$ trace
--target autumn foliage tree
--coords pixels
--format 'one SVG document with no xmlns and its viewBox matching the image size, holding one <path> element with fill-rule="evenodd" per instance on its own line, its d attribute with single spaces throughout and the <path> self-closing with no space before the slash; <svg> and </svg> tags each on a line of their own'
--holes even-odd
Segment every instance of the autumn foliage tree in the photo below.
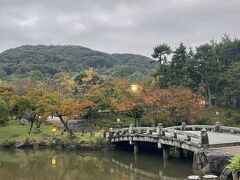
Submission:
<svg viewBox="0 0 240 180">
<path fill-rule="evenodd" d="M 92 108 L 95 104 L 91 102 L 81 102 L 70 97 L 66 98 L 61 97 L 57 92 L 51 92 L 53 93 L 49 93 L 42 96 L 37 104 L 36 109 L 37 114 L 41 115 L 41 117 L 40 121 L 45 120 L 48 116 L 52 115 L 56 115 L 60 120 L 64 126 L 64 127 L 71 137 L 75 136 L 73 132 L 69 127 L 68 125 L 68 121 L 69 119 L 74 117 L 83 115 L 86 109 Z M 63 118 L 65 117 L 69 118 L 66 120 Z"/>
<path fill-rule="evenodd" d="M 185 88 L 181 88 L 161 89 L 149 83 L 139 83 L 137 91 L 133 93 L 130 89 L 127 89 L 119 102 L 118 110 L 121 111 L 128 110 L 132 111 L 137 108 L 142 108 L 149 120 L 152 125 L 155 126 L 156 119 L 156 115 L 161 112 L 165 113 L 169 116 L 171 120 L 171 124 L 178 124 L 184 121 L 187 123 L 192 123 L 198 120 L 203 118 L 205 114 L 205 106 L 200 103 L 204 100 L 202 96 L 194 93 L 189 89 Z"/>
<path fill-rule="evenodd" d="M 10 113 L 9 102 L 11 98 L 15 93 L 16 87 L 8 83 L 4 83 L 0 82 L 0 125 L 1 125 L 5 123 L 9 120 Z"/>
<path fill-rule="evenodd" d="M 193 123 L 200 119 L 204 118 L 205 114 L 206 111 L 204 102 L 204 98 L 201 95 L 193 93 L 190 89 L 184 88 L 172 88 L 168 90 L 171 95 L 171 99 L 170 97 L 167 110 L 170 115 L 171 119 L 173 120 L 175 124 L 179 124 L 184 121 L 187 123 Z"/>
</svg>

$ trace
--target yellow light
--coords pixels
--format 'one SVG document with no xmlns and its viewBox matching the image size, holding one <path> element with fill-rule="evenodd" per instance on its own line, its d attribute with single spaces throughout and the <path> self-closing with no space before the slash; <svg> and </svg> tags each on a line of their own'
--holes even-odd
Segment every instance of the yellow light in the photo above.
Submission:
<svg viewBox="0 0 240 180">
<path fill-rule="evenodd" d="M 138 85 L 134 84 L 131 85 L 131 90 L 134 92 L 136 92 L 138 88 Z"/>
<path fill-rule="evenodd" d="M 202 100 L 200 102 L 201 105 L 205 105 L 206 103 L 206 101 Z"/>
<path fill-rule="evenodd" d="M 56 158 L 57 157 L 53 156 L 51 161 L 52 167 L 56 167 Z"/>
<path fill-rule="evenodd" d="M 56 132 L 56 128 L 52 128 L 52 132 L 55 133 Z"/>
</svg>

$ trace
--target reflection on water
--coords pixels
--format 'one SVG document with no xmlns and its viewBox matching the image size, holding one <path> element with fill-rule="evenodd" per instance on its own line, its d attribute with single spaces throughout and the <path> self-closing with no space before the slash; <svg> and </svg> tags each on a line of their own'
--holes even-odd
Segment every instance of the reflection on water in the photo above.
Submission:
<svg viewBox="0 0 240 180">
<path fill-rule="evenodd" d="M 10 152 L 0 151 L 0 180 L 97 180 L 142 180 L 153 179 L 176 180 L 181 180 L 186 179 L 187 175 L 193 174 L 191 164 L 192 163 L 174 159 L 166 162 L 164 162 L 159 154 L 142 154 L 135 156 L 130 152 L 109 152 L 105 153 L 101 152 L 95 153 L 69 151 L 59 152 L 48 150 L 42 150 L 40 151 L 26 151 Z"/>
</svg>

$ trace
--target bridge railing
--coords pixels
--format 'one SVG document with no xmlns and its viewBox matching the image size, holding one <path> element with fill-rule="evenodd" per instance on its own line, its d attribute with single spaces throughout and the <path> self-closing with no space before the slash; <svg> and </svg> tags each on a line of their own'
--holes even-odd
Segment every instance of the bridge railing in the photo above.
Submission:
<svg viewBox="0 0 240 180">
<path fill-rule="evenodd" d="M 134 127 L 131 124 L 129 128 L 124 128 L 115 130 L 111 129 L 107 132 L 106 137 L 106 138 L 111 140 L 111 139 L 123 137 L 146 137 L 153 138 L 157 141 L 162 140 L 168 140 L 177 142 L 181 143 L 185 143 L 195 147 L 199 148 L 203 146 L 204 142 L 202 139 L 202 134 L 195 134 L 193 133 L 180 130 L 171 128 L 163 128 L 161 124 L 156 127 Z"/>
<path fill-rule="evenodd" d="M 152 142 L 165 144 L 170 143 L 167 145 L 172 145 L 171 142 L 175 145 L 176 144 L 183 144 L 188 145 L 194 148 L 203 148 L 212 147 L 214 146 L 209 144 L 208 132 L 212 132 L 232 134 L 240 135 L 240 128 L 234 127 L 221 126 L 219 122 L 214 125 L 187 125 L 184 123 L 180 126 L 176 126 L 164 128 L 161 123 L 156 127 L 135 127 L 131 125 L 127 128 L 117 129 L 115 130 L 111 128 L 105 133 L 107 140 L 114 142 L 118 141 L 134 139 L 137 141 L 148 141 Z M 200 133 L 190 132 L 192 131 L 200 131 Z"/>
<path fill-rule="evenodd" d="M 204 127 L 207 131 L 223 133 L 234 134 L 239 134 L 240 136 L 240 128 L 236 127 L 221 126 L 219 122 L 215 122 L 217 123 L 214 125 L 188 125 L 176 126 L 168 127 L 168 129 L 182 130 L 185 131 L 201 131 Z"/>
</svg>

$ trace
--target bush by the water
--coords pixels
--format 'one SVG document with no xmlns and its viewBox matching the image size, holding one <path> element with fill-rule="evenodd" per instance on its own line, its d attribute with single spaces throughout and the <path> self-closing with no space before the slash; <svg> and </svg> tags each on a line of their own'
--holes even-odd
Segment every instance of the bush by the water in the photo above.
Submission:
<svg viewBox="0 0 240 180">
<path fill-rule="evenodd" d="M 234 157 L 230 162 L 229 166 L 232 172 L 237 175 L 240 176 L 240 155 L 238 155 Z"/>
</svg>

